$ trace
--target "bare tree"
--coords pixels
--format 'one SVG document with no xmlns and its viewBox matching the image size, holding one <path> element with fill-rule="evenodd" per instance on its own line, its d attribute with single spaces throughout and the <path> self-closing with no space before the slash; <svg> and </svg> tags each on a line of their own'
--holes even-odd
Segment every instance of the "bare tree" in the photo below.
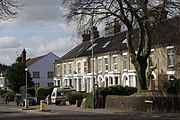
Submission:
<svg viewBox="0 0 180 120">
<path fill-rule="evenodd" d="M 166 19 L 166 16 L 171 17 L 176 16 L 174 15 L 179 15 L 180 7 L 180 1 L 178 0 L 64 0 L 63 5 L 65 6 L 66 10 L 66 17 L 69 22 L 76 21 L 77 21 L 79 30 L 87 26 L 92 26 L 92 22 L 94 26 L 95 25 L 101 22 L 105 22 L 108 19 L 113 19 L 115 18 L 121 21 L 126 28 L 127 30 L 126 39 L 128 51 L 131 58 L 131 61 L 135 68 L 140 85 L 140 89 L 145 90 L 147 90 L 146 81 L 146 76 L 147 60 L 150 54 L 152 37 L 151 38 L 151 33 L 153 29 L 157 24 L 161 23 L 162 20 Z M 139 36 L 138 41 L 138 47 L 134 49 L 133 42 L 133 30 L 137 27 L 139 28 L 138 32 Z"/>
<path fill-rule="evenodd" d="M 17 10 L 21 8 L 22 6 L 21 7 L 18 3 L 18 1 L 12 0 L 0 0 L 0 18 L 2 21 L 7 20 L 11 18 L 16 18 L 17 16 Z"/>
</svg>

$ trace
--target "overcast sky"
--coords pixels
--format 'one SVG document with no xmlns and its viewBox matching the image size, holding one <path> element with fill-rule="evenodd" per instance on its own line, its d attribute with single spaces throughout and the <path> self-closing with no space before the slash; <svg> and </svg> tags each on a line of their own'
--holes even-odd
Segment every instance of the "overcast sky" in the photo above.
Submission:
<svg viewBox="0 0 180 120">
<path fill-rule="evenodd" d="M 31 58 L 47 54 L 47 53 L 52 52 L 58 56 L 60 57 L 63 55 L 73 47 L 79 43 L 81 38 L 77 39 L 75 34 L 74 31 L 73 27 L 66 24 L 64 19 L 62 16 L 62 12 L 59 7 L 62 0 L 19 0 L 20 2 L 24 4 L 23 10 L 19 11 L 19 17 L 13 20 L 8 21 L 4 22 L 0 22 L 0 63 L 3 64 L 11 65 L 15 60 L 21 53 L 21 52 L 25 47 L 27 54 L 27 58 Z"/>
</svg>

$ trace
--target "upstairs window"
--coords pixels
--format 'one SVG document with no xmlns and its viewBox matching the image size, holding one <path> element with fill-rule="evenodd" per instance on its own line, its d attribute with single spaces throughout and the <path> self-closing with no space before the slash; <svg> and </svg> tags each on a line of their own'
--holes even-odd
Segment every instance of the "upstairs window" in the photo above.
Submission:
<svg viewBox="0 0 180 120">
<path fill-rule="evenodd" d="M 117 71 L 118 69 L 118 63 L 117 56 L 114 56 L 113 58 L 114 70 Z"/>
<path fill-rule="evenodd" d="M 64 74 L 66 74 L 66 64 L 64 64 L 63 68 L 64 66 Z"/>
<path fill-rule="evenodd" d="M 87 70 L 88 68 L 87 63 L 88 62 L 84 61 L 84 73 L 85 73 L 89 72 Z"/>
<path fill-rule="evenodd" d="M 73 64 L 69 63 L 69 74 L 72 74 L 72 65 Z"/>
<path fill-rule="evenodd" d="M 96 66 L 96 62 L 95 59 L 91 59 L 92 66 L 91 67 L 92 73 L 94 71 L 95 73 L 96 68 L 95 70 Z"/>
<path fill-rule="evenodd" d="M 48 73 L 48 78 L 53 78 L 53 73 L 54 72 L 50 71 Z"/>
<path fill-rule="evenodd" d="M 77 64 L 77 73 L 80 74 L 81 74 L 81 63 L 79 61 Z"/>
<path fill-rule="evenodd" d="M 105 68 L 106 73 L 108 70 L 108 58 L 104 58 Z"/>
<path fill-rule="evenodd" d="M 101 72 L 102 72 L 102 59 L 98 59 L 98 71 Z"/>
<path fill-rule="evenodd" d="M 59 63 L 57 66 L 57 69 L 55 69 L 55 72 L 57 76 L 60 76 L 61 74 L 61 67 Z"/>
<path fill-rule="evenodd" d="M 173 67 L 174 65 L 174 47 L 168 47 L 167 50 L 167 61 L 168 67 Z"/>
<path fill-rule="evenodd" d="M 33 74 L 33 78 L 40 78 L 40 72 L 38 71 L 34 71 Z"/>
<path fill-rule="evenodd" d="M 127 70 L 128 66 L 127 55 L 123 55 L 122 57 L 123 61 L 123 70 Z"/>
</svg>

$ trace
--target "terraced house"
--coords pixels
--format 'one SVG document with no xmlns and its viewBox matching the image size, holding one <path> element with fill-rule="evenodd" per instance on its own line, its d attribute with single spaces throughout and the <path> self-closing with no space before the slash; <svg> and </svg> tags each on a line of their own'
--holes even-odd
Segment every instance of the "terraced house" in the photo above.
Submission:
<svg viewBox="0 0 180 120">
<path fill-rule="evenodd" d="M 133 65 L 131 64 L 131 60 L 128 53 L 126 45 L 126 31 L 121 31 L 121 27 L 118 21 L 114 21 L 106 26 L 105 31 L 105 37 L 100 37 L 96 27 L 93 28 L 93 35 L 95 39 L 94 39 L 92 43 L 92 33 L 90 36 L 89 32 L 85 32 L 82 36 L 82 43 L 77 46 L 71 50 L 59 59 L 54 62 L 54 86 L 72 86 L 78 91 L 84 91 L 88 92 L 92 91 L 93 85 L 93 75 L 96 84 L 100 87 L 105 87 L 117 85 L 127 86 L 131 86 L 136 87 L 138 83 L 136 77 L 136 72 Z M 152 73 L 149 89 L 154 90 L 159 89 L 164 81 L 170 78 L 175 77 L 180 78 L 180 17 L 178 16 L 171 19 L 166 20 L 162 23 L 158 25 L 154 31 L 152 31 L 152 47 L 148 62 L 149 64 L 147 71 L 148 73 L 148 68 L 156 67 Z M 133 44 L 136 49 L 137 44 L 138 36 L 137 32 L 138 29 L 134 29 Z"/>
</svg>

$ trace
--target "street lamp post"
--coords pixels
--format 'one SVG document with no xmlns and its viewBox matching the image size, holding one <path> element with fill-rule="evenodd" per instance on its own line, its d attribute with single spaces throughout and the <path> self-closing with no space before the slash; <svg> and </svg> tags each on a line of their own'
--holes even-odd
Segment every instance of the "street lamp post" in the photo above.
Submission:
<svg viewBox="0 0 180 120">
<path fill-rule="evenodd" d="M 28 108 L 28 104 L 27 93 L 27 76 L 28 68 L 25 68 L 25 72 L 26 80 L 26 95 L 25 104 L 25 108 Z"/>
</svg>

